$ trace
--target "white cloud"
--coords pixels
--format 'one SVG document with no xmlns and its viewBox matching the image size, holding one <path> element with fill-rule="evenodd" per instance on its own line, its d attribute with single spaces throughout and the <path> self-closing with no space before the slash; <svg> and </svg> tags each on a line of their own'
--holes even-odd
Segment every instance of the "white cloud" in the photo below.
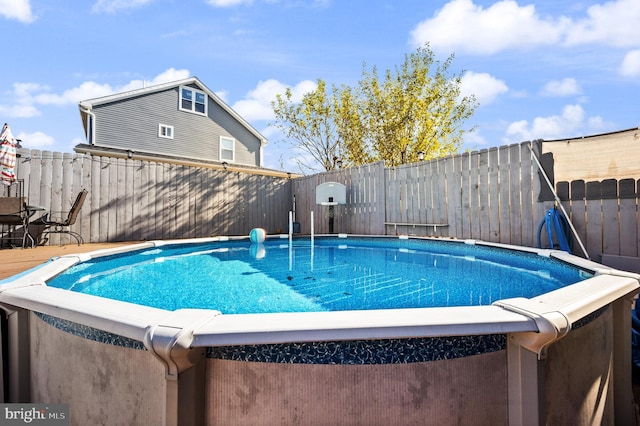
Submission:
<svg viewBox="0 0 640 426">
<path fill-rule="evenodd" d="M 59 93 L 51 93 L 49 87 L 35 83 L 13 83 L 13 90 L 4 97 L 14 101 L 14 105 L 6 105 L 0 104 L 0 115 L 12 118 L 28 118 L 42 115 L 37 106 L 42 105 L 63 106 L 77 103 L 83 100 L 96 98 L 122 92 L 138 89 L 147 86 L 183 79 L 189 77 L 189 71 L 185 69 L 179 70 L 170 68 L 149 81 L 139 80 L 133 80 L 121 86 L 112 86 L 106 83 L 101 84 L 93 81 L 86 81 L 77 86 Z"/>
<path fill-rule="evenodd" d="M 556 80 L 548 82 L 543 88 L 541 92 L 543 96 L 556 97 L 560 97 L 577 95 L 582 93 L 582 89 L 574 78 L 565 78 L 558 81 Z"/>
<path fill-rule="evenodd" d="M 31 105 L 11 105 L 13 106 L 0 105 L 0 115 L 13 118 L 28 118 L 38 116 L 40 115 L 40 111 L 35 107 Z"/>
<path fill-rule="evenodd" d="M 216 91 L 214 92 L 219 98 L 225 102 L 228 102 L 228 91 L 224 90 L 220 90 L 222 91 Z"/>
<path fill-rule="evenodd" d="M 1 15 L 8 19 L 13 19 L 25 23 L 30 23 L 35 21 L 35 17 L 32 12 L 30 2 L 29 0 L 0 0 L 0 15 Z"/>
<path fill-rule="evenodd" d="M 332 0 L 313 0 L 312 3 L 312 7 L 317 8 L 326 8 L 330 6 L 332 2 Z"/>
<path fill-rule="evenodd" d="M 77 103 L 85 99 L 89 99 L 99 97 L 106 96 L 114 92 L 110 85 L 106 84 L 99 84 L 90 80 L 89 82 L 84 82 L 79 86 L 67 90 L 60 94 L 44 93 L 34 96 L 35 103 L 43 105 L 63 105 Z"/>
<path fill-rule="evenodd" d="M 503 81 L 496 78 L 487 73 L 476 73 L 469 71 L 462 76 L 461 83 L 461 95 L 464 96 L 474 95 L 480 104 L 481 106 L 489 104 L 495 100 L 497 96 L 498 96 L 509 91 L 509 89 Z"/>
<path fill-rule="evenodd" d="M 560 115 L 554 115 L 546 117 L 536 117 L 531 124 L 527 120 L 523 120 L 511 123 L 508 127 L 503 142 L 508 143 L 518 142 L 526 140 L 547 139 L 558 139 L 581 133 L 581 129 L 585 126 L 585 112 L 580 105 L 566 105 Z M 601 129 L 604 125 L 603 121 L 599 116 L 587 118 L 586 125 L 591 129 Z"/>
<path fill-rule="evenodd" d="M 14 96 L 17 98 L 19 102 L 27 98 L 32 96 L 33 92 L 45 90 L 49 89 L 45 86 L 43 86 L 36 83 L 14 83 L 13 88 Z"/>
<path fill-rule="evenodd" d="M 41 114 L 34 104 L 33 93 L 39 90 L 46 90 L 46 88 L 34 83 L 14 83 L 12 92 L 10 92 L 4 98 L 14 100 L 14 105 L 4 105 L 0 104 L 0 112 L 2 115 L 14 118 L 27 118 L 41 115 Z"/>
<path fill-rule="evenodd" d="M 597 43 L 617 47 L 631 47 L 640 45 L 640 31 L 638 31 L 638 23 L 640 19 L 640 3 L 636 0 L 615 0 L 600 4 L 596 4 L 588 8 L 587 17 L 572 24 L 568 29 L 565 42 L 568 45 L 579 45 Z"/>
<path fill-rule="evenodd" d="M 590 117 L 588 120 L 588 127 L 593 130 L 603 130 L 609 128 L 610 128 L 615 124 L 605 122 L 600 116 L 596 116 L 594 117 Z"/>
<path fill-rule="evenodd" d="M 266 81 L 261 81 L 257 84 L 256 88 L 250 91 L 244 99 L 237 102 L 232 106 L 242 117 L 249 121 L 258 120 L 270 120 L 274 118 L 271 102 L 275 100 L 277 94 L 283 94 L 288 86 L 274 79 L 270 79 Z M 290 88 L 293 94 L 293 101 L 297 102 L 301 100 L 304 94 L 316 89 L 316 82 L 305 80 Z"/>
<path fill-rule="evenodd" d="M 38 149 L 53 146 L 55 142 L 54 138 L 42 132 L 38 132 L 30 133 L 21 132 L 15 137 L 22 140 L 21 145 L 23 148 Z"/>
<path fill-rule="evenodd" d="M 640 50 L 632 50 L 626 54 L 621 65 L 620 64 L 619 72 L 621 75 L 629 77 L 640 77 Z"/>
<path fill-rule="evenodd" d="M 485 137 L 482 136 L 478 130 L 470 132 L 466 132 L 463 137 L 464 143 L 465 148 L 470 149 L 478 149 L 478 147 L 487 145 L 487 141 Z"/>
<path fill-rule="evenodd" d="M 140 89 L 141 88 L 170 82 L 183 79 L 190 77 L 190 73 L 189 70 L 185 69 L 176 70 L 175 68 L 170 68 L 150 80 L 133 80 L 122 86 L 112 89 L 111 93 L 117 93 Z M 85 97 L 81 99 L 90 99 L 91 97 Z M 92 96 L 97 98 L 98 96 Z M 103 96 L 105 95 L 98 95 Z"/>
<path fill-rule="evenodd" d="M 560 38 L 562 29 L 566 24 L 566 19 L 559 19 L 554 21 L 541 19 L 536 13 L 534 5 L 520 6 L 514 0 L 501 0 L 486 8 L 474 4 L 472 0 L 452 0 L 435 13 L 434 17 L 421 22 L 411 33 L 411 43 L 416 46 L 421 46 L 428 41 L 433 49 L 448 51 L 460 51 L 479 54 L 492 54 L 507 49 L 531 46 L 556 44 Z"/>
<path fill-rule="evenodd" d="M 144 6 L 148 4 L 154 0 L 97 0 L 92 8 L 92 12 L 97 13 L 116 13 L 124 10 L 138 8 Z"/>
<path fill-rule="evenodd" d="M 253 0 L 207 0 L 207 3 L 212 6 L 217 7 L 230 7 L 239 5 L 244 4 L 251 4 Z"/>
<path fill-rule="evenodd" d="M 245 4 L 249 5 L 253 3 L 253 0 L 206 0 L 206 3 L 212 6 L 221 8 L 238 6 Z M 311 0 L 311 7 L 316 8 L 325 8 L 329 7 L 333 0 Z M 269 3 L 280 3 L 282 0 L 265 0 Z M 295 4 L 298 2 L 292 2 Z"/>
<path fill-rule="evenodd" d="M 170 68 L 149 81 L 141 80 L 133 80 L 121 86 L 112 86 L 106 83 L 101 84 L 93 81 L 86 81 L 77 86 L 57 94 L 51 93 L 48 87 L 34 83 L 14 83 L 12 96 L 10 98 L 15 99 L 16 105 L 10 106 L 0 106 L 0 110 L 7 115 L 15 117 L 30 117 L 40 114 L 36 105 L 50 105 L 61 106 L 78 103 L 83 100 L 96 98 L 127 91 L 139 89 L 145 86 L 154 85 L 186 78 L 189 76 L 189 71 Z"/>
<path fill-rule="evenodd" d="M 521 6 L 514 0 L 501 0 L 486 8 L 476 4 L 471 0 L 451 0 L 435 13 L 432 17 L 421 22 L 412 30 L 410 41 L 413 46 L 421 46 L 428 41 L 433 49 L 446 52 L 456 51 L 477 54 L 492 54 L 507 50 L 519 50 L 533 47 L 562 45 L 569 46 L 599 44 L 615 47 L 631 47 L 640 45 L 640 31 L 636 30 L 640 18 L 640 2 L 636 0 L 615 0 L 589 7 L 584 17 L 580 19 L 563 16 L 543 17 L 538 14 L 533 4 Z"/>
</svg>

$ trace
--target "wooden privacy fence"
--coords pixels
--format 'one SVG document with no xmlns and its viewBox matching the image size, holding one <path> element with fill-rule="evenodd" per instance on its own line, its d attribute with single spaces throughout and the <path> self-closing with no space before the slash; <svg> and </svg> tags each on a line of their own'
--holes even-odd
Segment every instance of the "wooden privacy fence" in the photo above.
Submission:
<svg viewBox="0 0 640 426">
<path fill-rule="evenodd" d="M 640 254 L 639 248 L 640 234 L 638 223 L 638 194 L 640 190 L 640 181 L 633 179 L 606 179 L 608 180 L 586 182 L 582 180 L 568 182 L 564 181 L 556 183 L 557 193 L 560 198 L 589 254 L 599 261 L 607 262 L 596 256 L 601 255 L 606 258 L 617 257 L 628 257 L 637 258 Z"/>
<path fill-rule="evenodd" d="M 263 227 L 270 233 L 287 232 L 287 211 L 291 209 L 289 179 L 156 162 L 82 155 L 23 150 L 18 162 L 18 179 L 24 179 L 25 191 L 29 204 L 43 207 L 45 210 L 68 211 L 78 192 L 84 187 L 89 193 L 74 229 L 88 242 L 103 242 L 205 237 L 215 235 L 247 235 L 253 227 Z M 66 242 L 66 236 L 52 236 L 52 243 L 57 243 L 60 237 Z"/>
<path fill-rule="evenodd" d="M 23 180 L 24 193 L 30 204 L 56 211 L 67 211 L 81 188 L 87 188 L 89 195 L 74 229 L 91 242 L 187 238 L 217 235 L 247 235 L 253 227 L 263 227 L 270 233 L 287 233 L 288 214 L 295 202 L 295 218 L 303 235 L 311 232 L 310 216 L 313 210 L 316 234 L 328 233 L 329 214 L 334 214 L 334 232 L 365 235 L 398 234 L 462 238 L 536 247 L 539 227 L 547 209 L 553 207 L 554 201 L 532 156 L 531 149 L 541 159 L 539 142 L 524 142 L 449 157 L 388 168 L 382 162 L 289 180 L 281 178 L 157 162 L 23 150 L 18 162 L 18 178 Z M 610 180 L 599 182 L 562 182 L 561 176 L 556 176 L 558 194 L 591 258 L 599 262 L 605 257 L 618 256 L 634 258 L 639 257 L 638 195 L 640 183 L 634 179 Z M 347 187 L 347 203 L 333 208 L 315 204 L 315 187 L 330 180 L 342 183 Z M 553 168 L 543 161 L 548 174 L 553 180 Z M 582 255 L 578 244 L 574 244 L 574 254 Z"/>
<path fill-rule="evenodd" d="M 347 186 L 347 204 L 334 207 L 334 231 L 341 233 L 364 234 L 408 234 L 477 239 L 494 242 L 532 246 L 535 242 L 534 234 L 539 220 L 543 218 L 545 209 L 554 204 L 535 201 L 540 188 L 536 165 L 532 160 L 529 142 L 384 169 L 383 162 L 295 179 L 292 187 L 297 203 L 296 217 L 304 234 L 310 232 L 309 219 L 310 211 L 314 211 L 316 233 L 327 232 L 328 207 L 315 205 L 315 187 L 322 182 L 335 181 Z"/>
<path fill-rule="evenodd" d="M 523 143 L 494 148 L 386 169 L 383 162 L 295 179 L 292 188 L 297 200 L 296 220 L 300 222 L 303 234 L 310 232 L 309 220 L 310 212 L 314 212 L 316 233 L 328 233 L 328 207 L 315 204 L 315 187 L 322 182 L 335 181 L 347 186 L 347 204 L 334 207 L 334 231 L 338 233 L 363 234 L 408 234 L 483 240 L 491 242 L 537 247 L 539 228 L 547 210 L 554 206 L 554 199 L 532 155 L 532 149 L 540 159 L 539 143 Z M 638 183 L 630 179 L 618 182 L 560 182 L 557 190 L 574 225 L 591 258 L 602 262 L 603 255 L 636 257 L 640 254 L 637 210 L 638 198 Z M 574 254 L 583 255 L 578 243 L 574 245 Z M 547 170 L 552 180 L 554 170 Z M 548 243 L 543 234 L 542 244 Z"/>
</svg>

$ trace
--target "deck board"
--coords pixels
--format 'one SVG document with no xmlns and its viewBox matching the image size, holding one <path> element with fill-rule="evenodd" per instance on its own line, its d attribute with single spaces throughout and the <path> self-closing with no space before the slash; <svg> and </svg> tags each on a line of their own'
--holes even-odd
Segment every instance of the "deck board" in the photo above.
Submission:
<svg viewBox="0 0 640 426">
<path fill-rule="evenodd" d="M 118 242 L 116 243 L 89 243 L 78 246 L 74 244 L 68 245 L 62 245 L 40 246 L 34 248 L 20 249 L 22 248 L 4 249 L 0 249 L 0 280 L 5 279 L 46 262 L 51 258 L 69 254 L 82 253 L 132 244 L 136 242 Z"/>
</svg>

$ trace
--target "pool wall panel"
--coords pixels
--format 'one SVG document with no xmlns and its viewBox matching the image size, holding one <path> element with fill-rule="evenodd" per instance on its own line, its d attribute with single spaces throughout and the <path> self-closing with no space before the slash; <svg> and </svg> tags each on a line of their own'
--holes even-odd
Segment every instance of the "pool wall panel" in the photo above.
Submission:
<svg viewBox="0 0 640 426">
<path fill-rule="evenodd" d="M 604 425 L 623 424 L 620 422 L 616 423 L 614 415 L 613 351 L 614 329 L 612 309 L 610 308 L 600 316 L 585 326 L 573 331 L 553 345 L 549 347 L 545 366 L 546 414 L 546 424 L 563 424 L 587 425 L 592 424 Z"/>
<path fill-rule="evenodd" d="M 143 426 L 164 424 L 165 378 L 164 368 L 150 352 L 96 342 L 56 329 L 32 314 L 30 319 L 31 327 L 31 401 L 35 403 L 54 403 L 69 404 L 70 425 L 138 425 Z"/>
<path fill-rule="evenodd" d="M 457 359 L 421 363 L 374 365 L 323 365 L 260 363 L 211 359 L 207 359 L 206 394 L 206 425 L 291 425 L 295 424 L 338 425 L 446 424 L 504 425 L 508 423 L 506 360 L 506 350 Z"/>
</svg>

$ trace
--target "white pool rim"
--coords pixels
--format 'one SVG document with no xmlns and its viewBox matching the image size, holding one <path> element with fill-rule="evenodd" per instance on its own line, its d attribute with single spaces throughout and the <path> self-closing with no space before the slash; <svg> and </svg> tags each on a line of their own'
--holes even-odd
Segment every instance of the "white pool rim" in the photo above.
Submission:
<svg viewBox="0 0 640 426">
<path fill-rule="evenodd" d="M 251 314 L 225 315 L 216 310 L 194 309 L 165 310 L 49 287 L 46 282 L 77 263 L 105 256 L 167 245 L 225 241 L 247 237 L 215 237 L 211 238 L 147 242 L 87 253 L 59 257 L 0 285 L 0 303 L 7 309 L 19 308 L 33 311 L 143 342 L 146 348 L 166 359 L 177 347 L 182 348 L 348 340 L 387 339 L 500 334 L 517 333 L 519 344 L 539 354 L 551 343 L 567 334 L 575 322 L 625 296 L 639 291 L 640 275 L 613 269 L 561 251 L 491 243 L 474 240 L 450 240 L 464 244 L 497 247 L 555 258 L 594 273 L 593 277 L 533 298 L 511 298 L 497 301 L 490 306 L 418 308 L 356 311 Z M 283 235 L 268 238 L 289 238 Z"/>
</svg>

